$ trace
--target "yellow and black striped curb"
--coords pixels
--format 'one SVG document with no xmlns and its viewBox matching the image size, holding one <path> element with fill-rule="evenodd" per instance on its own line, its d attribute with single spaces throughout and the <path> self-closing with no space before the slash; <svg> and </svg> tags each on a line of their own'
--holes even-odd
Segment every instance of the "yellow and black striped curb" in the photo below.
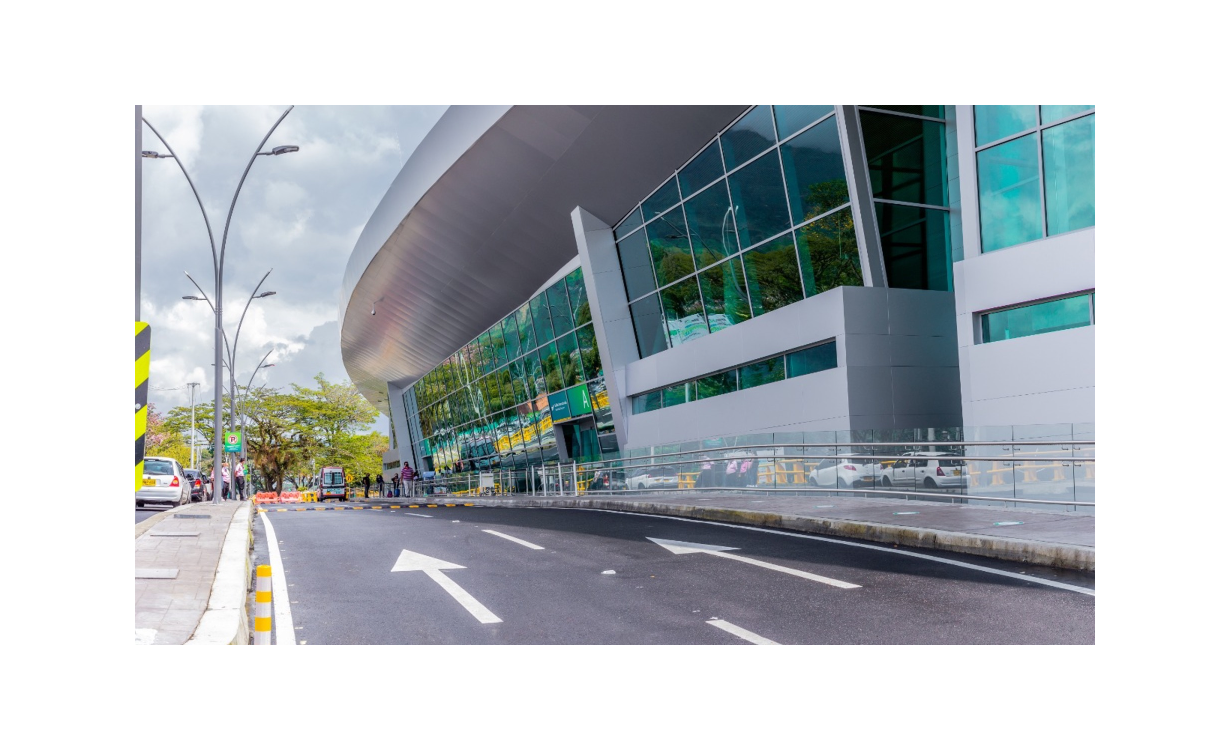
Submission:
<svg viewBox="0 0 1230 750">
<path fill-rule="evenodd" d="M 388 505 L 375 505 L 367 506 L 359 505 L 351 506 L 311 507 L 279 508 L 260 508 L 256 511 L 260 513 L 275 512 L 293 512 L 339 510 L 360 510 L 371 509 L 371 510 L 428 508 L 455 507 L 476 507 L 474 503 L 439 503 L 434 504 Z"/>
<path fill-rule="evenodd" d="M 138 321 L 135 325 L 135 491 L 140 490 L 142 485 L 148 410 L 148 387 L 150 364 L 150 351 L 151 329 L 147 323 Z"/>
</svg>

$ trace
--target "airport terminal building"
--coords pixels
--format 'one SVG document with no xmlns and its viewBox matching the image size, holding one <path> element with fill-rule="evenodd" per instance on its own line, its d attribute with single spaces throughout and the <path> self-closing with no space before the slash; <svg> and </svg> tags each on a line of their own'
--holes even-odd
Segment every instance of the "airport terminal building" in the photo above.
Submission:
<svg viewBox="0 0 1230 750">
<path fill-rule="evenodd" d="M 707 446 L 750 436 L 782 442 L 827 442 L 926 431 L 984 439 L 1092 439 L 1094 416 L 1094 105 L 741 105 L 733 106 L 451 106 L 411 156 L 362 232 L 346 268 L 340 303 L 342 356 L 349 375 L 366 397 L 390 416 L 395 448 L 384 458 L 390 472 L 404 460 L 423 470 L 584 461 L 653 449 Z"/>
</svg>

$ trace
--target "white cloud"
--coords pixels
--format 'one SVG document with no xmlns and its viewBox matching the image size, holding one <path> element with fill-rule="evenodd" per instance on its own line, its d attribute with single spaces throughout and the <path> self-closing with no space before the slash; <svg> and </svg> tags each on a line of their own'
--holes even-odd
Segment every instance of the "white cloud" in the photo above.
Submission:
<svg viewBox="0 0 1230 750">
<path fill-rule="evenodd" d="M 299 144 L 299 153 L 256 159 L 236 204 L 225 254 L 224 329 L 232 336 L 248 296 L 265 271 L 273 270 L 261 290 L 275 290 L 277 295 L 252 302 L 244 321 L 236 359 L 236 378 L 244 384 L 266 351 L 276 366 L 258 373 L 255 381 L 283 388 L 291 383 L 310 384 L 317 371 L 334 381 L 347 377 L 341 361 L 337 322 L 337 297 L 345 264 L 366 221 L 411 152 L 443 111 L 443 107 L 296 107 L 265 145 Z M 187 270 L 213 299 L 213 260 L 201 211 L 179 168 L 170 160 L 143 160 L 142 316 L 154 328 L 150 383 L 155 392 L 160 409 L 188 403 L 187 381 L 202 382 L 198 399 L 212 397 L 213 317 L 206 303 L 182 301 L 181 296 L 198 292 L 183 275 Z M 206 207 L 218 246 L 235 187 L 253 151 L 285 107 L 146 107 L 143 111 L 184 161 Z M 143 148 L 166 152 L 152 132 L 146 131 Z"/>
</svg>

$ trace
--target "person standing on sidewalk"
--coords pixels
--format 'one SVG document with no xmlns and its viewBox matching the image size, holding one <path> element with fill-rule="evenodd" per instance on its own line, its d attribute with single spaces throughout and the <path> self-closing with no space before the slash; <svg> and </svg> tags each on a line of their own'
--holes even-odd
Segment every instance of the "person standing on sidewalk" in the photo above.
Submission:
<svg viewBox="0 0 1230 750">
<path fill-rule="evenodd" d="M 364 499 L 368 499 L 371 483 L 371 478 L 369 473 L 365 473 L 362 478 L 363 490 L 363 495 Z"/>
<path fill-rule="evenodd" d="M 382 471 L 381 473 L 377 475 L 376 480 L 378 495 L 383 498 L 384 496 L 384 477 Z"/>
<path fill-rule="evenodd" d="M 409 497 L 412 478 L 413 476 L 413 472 L 407 460 L 405 461 L 401 472 L 401 481 L 403 485 L 403 491 L 405 496 Z"/>
<path fill-rule="evenodd" d="M 245 469 L 243 460 L 240 460 L 236 463 L 234 477 L 234 485 L 237 499 L 243 502 L 245 493 Z"/>
</svg>

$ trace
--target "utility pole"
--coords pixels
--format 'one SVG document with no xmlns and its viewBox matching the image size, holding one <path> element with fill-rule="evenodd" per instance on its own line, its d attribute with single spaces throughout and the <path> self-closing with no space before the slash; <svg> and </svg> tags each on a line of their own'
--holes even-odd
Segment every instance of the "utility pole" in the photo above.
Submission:
<svg viewBox="0 0 1230 750">
<path fill-rule="evenodd" d="M 190 458 L 191 468 L 197 469 L 196 440 L 195 413 L 195 389 L 201 384 L 193 382 L 188 384 L 190 391 L 191 415 L 191 447 Z"/>
</svg>

